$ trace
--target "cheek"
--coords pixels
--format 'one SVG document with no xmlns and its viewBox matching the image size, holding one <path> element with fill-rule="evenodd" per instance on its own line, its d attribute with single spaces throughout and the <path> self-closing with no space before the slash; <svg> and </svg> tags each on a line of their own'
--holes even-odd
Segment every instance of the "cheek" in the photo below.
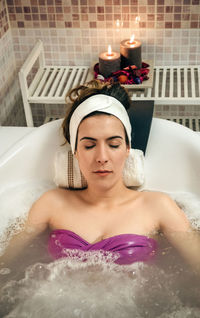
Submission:
<svg viewBox="0 0 200 318">
<path fill-rule="evenodd" d="M 81 170 L 82 171 L 89 167 L 90 165 L 91 167 L 91 155 L 88 155 L 88 153 L 84 151 L 83 152 L 81 151 L 77 151 L 75 157 L 76 155 L 77 161 L 78 159 L 79 166 Z"/>
<path fill-rule="evenodd" d="M 118 156 L 114 158 L 115 165 L 119 167 L 119 168 L 122 167 L 122 169 L 128 156 L 128 151 L 126 154 L 123 150 L 123 153 L 122 151 L 120 155 L 119 153 Z"/>
</svg>

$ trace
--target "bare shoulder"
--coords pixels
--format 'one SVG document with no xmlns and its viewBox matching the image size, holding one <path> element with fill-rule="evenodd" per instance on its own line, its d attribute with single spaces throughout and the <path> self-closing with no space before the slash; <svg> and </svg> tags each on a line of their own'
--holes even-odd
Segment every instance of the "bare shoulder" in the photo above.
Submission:
<svg viewBox="0 0 200 318">
<path fill-rule="evenodd" d="M 71 191 L 57 188 L 48 191 L 41 195 L 38 200 L 36 200 L 29 211 L 27 223 L 31 225 L 43 224 L 46 228 L 47 227 L 50 221 L 52 212 L 60 206 L 64 200 L 65 198 L 65 201 L 69 195 L 70 197 L 70 192 Z"/>
<path fill-rule="evenodd" d="M 168 205 L 174 205 L 175 203 L 170 197 L 170 196 L 162 192 L 156 191 L 144 191 L 140 194 L 142 194 L 142 197 L 146 204 L 149 204 L 152 208 L 156 209 L 158 206 L 158 208 Z"/>
<path fill-rule="evenodd" d="M 170 197 L 166 194 L 162 192 L 156 191 L 143 191 L 141 192 L 145 199 L 148 200 L 156 199 L 157 200 L 163 200 L 168 198 Z"/>
<path fill-rule="evenodd" d="M 156 215 L 157 216 L 160 229 L 162 232 L 173 231 L 187 231 L 192 228 L 191 227 L 190 223 L 187 218 L 184 212 L 176 203 L 170 196 L 162 192 L 151 191 L 147 192 L 144 192 L 144 197 L 151 207 Z"/>
<path fill-rule="evenodd" d="M 72 195 L 72 191 L 66 189 L 56 188 L 54 189 L 52 189 L 44 193 L 36 202 L 38 204 L 48 204 L 48 205 L 52 204 L 56 201 L 57 203 L 57 200 L 62 200 L 64 198 L 70 197 Z"/>
<path fill-rule="evenodd" d="M 177 205 L 175 201 L 167 194 L 163 192 L 155 191 L 144 191 L 143 193 L 142 191 L 145 201 L 149 202 L 156 208 L 157 206 L 160 207 L 162 206 L 163 208 L 167 207 L 165 208 L 173 207 L 177 207 Z"/>
</svg>

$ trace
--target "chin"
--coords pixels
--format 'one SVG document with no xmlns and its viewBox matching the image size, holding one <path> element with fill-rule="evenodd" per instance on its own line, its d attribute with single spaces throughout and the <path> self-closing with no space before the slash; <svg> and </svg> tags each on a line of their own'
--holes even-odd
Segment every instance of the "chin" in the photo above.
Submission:
<svg viewBox="0 0 200 318">
<path fill-rule="evenodd" d="M 94 189 L 94 188 L 98 189 L 102 191 L 102 190 L 107 191 L 110 189 L 111 189 L 117 185 L 117 184 L 121 183 L 121 180 L 117 179 L 113 180 L 114 179 L 110 180 L 107 179 L 106 181 L 105 179 L 103 180 L 99 179 L 101 180 L 90 180 L 92 181 L 88 182 L 88 186 L 89 186 Z"/>
</svg>

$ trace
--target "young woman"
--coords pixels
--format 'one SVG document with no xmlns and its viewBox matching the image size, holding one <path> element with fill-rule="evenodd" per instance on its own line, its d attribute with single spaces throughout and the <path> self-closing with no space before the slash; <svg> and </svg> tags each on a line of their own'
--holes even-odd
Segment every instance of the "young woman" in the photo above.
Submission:
<svg viewBox="0 0 200 318">
<path fill-rule="evenodd" d="M 18 246 L 21 246 L 21 241 L 26 242 L 47 228 L 51 230 L 49 239 L 48 250 L 53 258 L 67 257 L 67 250 L 74 249 L 83 251 L 94 250 L 110 251 L 116 255 L 116 264 L 128 264 L 139 261 L 149 261 L 156 253 L 157 245 L 156 241 L 158 233 L 163 233 L 170 242 L 192 266 L 195 270 L 199 270 L 200 259 L 199 254 L 199 238 L 192 228 L 183 211 L 166 194 L 158 192 L 136 191 L 126 187 L 123 180 L 123 168 L 131 147 L 131 127 L 126 109 L 130 106 L 129 98 L 125 89 L 118 84 L 102 84 L 97 81 L 92 81 L 87 85 L 76 88 L 68 95 L 73 102 L 72 107 L 63 122 L 63 130 L 66 141 L 71 144 L 72 151 L 78 160 L 81 171 L 87 182 L 87 189 L 78 190 L 55 189 L 47 192 L 34 203 L 29 213 L 25 228 L 25 232 L 18 237 Z"/>
</svg>

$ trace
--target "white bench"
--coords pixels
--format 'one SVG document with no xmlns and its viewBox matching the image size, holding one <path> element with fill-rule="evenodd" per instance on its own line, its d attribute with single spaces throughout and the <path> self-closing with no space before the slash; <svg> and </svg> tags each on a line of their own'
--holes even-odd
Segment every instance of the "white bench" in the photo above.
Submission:
<svg viewBox="0 0 200 318">
<path fill-rule="evenodd" d="M 154 69 L 153 87 L 142 90 L 133 90 L 130 94 L 132 100 L 154 100 L 155 104 L 172 105 L 193 105 L 195 104 L 200 105 L 200 66 L 196 65 L 191 66 L 155 66 Z"/>
<path fill-rule="evenodd" d="M 45 64 L 44 49 L 42 41 L 38 40 L 21 68 L 19 72 L 19 79 L 20 85 L 23 101 L 27 126 L 33 126 L 33 120 L 31 108 L 31 103 L 54 104 L 65 104 L 65 98 L 68 91 L 78 85 L 81 85 L 88 81 L 92 79 L 92 75 L 90 71 L 90 67 L 86 66 L 49 66 Z M 30 85 L 29 86 L 27 78 L 37 60 L 39 60 L 39 67 Z"/>
<path fill-rule="evenodd" d="M 89 66 L 49 66 L 45 64 L 44 51 L 42 40 L 38 40 L 19 72 L 19 78 L 26 118 L 27 126 L 33 126 L 33 120 L 30 103 L 55 104 L 65 104 L 65 96 L 69 90 L 92 79 L 93 75 Z M 153 71 L 154 75 L 153 84 L 153 88 L 139 89 L 136 84 L 132 88 L 128 87 L 131 100 L 153 100 L 155 104 L 161 104 L 168 105 L 172 104 L 177 105 L 193 105 L 195 104 L 200 105 L 200 66 L 155 66 Z M 30 85 L 28 87 L 27 77 L 37 60 L 39 60 L 39 68 Z"/>
</svg>

